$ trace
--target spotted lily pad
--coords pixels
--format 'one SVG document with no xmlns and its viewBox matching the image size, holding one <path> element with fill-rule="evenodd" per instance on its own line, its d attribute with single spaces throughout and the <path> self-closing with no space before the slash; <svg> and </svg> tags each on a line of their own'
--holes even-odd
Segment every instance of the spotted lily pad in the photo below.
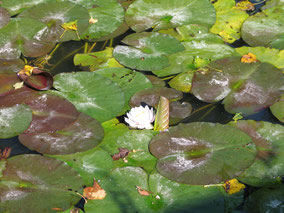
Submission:
<svg viewBox="0 0 284 213">
<path fill-rule="evenodd" d="M 1 28 L 7 24 L 9 23 L 10 19 L 10 15 L 8 11 L 4 8 L 0 7 L 0 28 Z"/>
<path fill-rule="evenodd" d="M 130 46 L 117 45 L 114 50 L 113 55 L 119 62 L 125 66 L 135 69 L 149 71 L 157 70 L 169 66 L 169 59 L 165 56 L 185 50 L 180 42 L 174 38 L 168 35 L 157 33 L 149 32 L 145 32 L 141 33 L 132 34 L 124 38 L 122 42 Z"/>
<path fill-rule="evenodd" d="M 79 72 L 75 73 L 62 73 L 55 76 L 54 81 L 54 87 L 59 90 L 58 94 L 64 97 L 74 104 L 78 110 L 88 115 L 101 122 L 111 119 L 119 114 L 122 110 L 125 105 L 125 98 L 124 94 L 122 90 L 117 84 L 106 78 L 93 72 Z"/>
<path fill-rule="evenodd" d="M 148 78 L 146 77 L 141 73 L 133 71 L 129 69 L 123 68 L 104 68 L 106 69 L 101 69 L 96 71 L 96 73 L 108 78 L 113 81 L 117 83 L 123 91 L 125 95 L 125 106 L 123 112 L 130 109 L 130 107 L 128 103 L 130 99 L 135 93 L 145 89 L 147 88 L 151 88 L 152 84 Z"/>
<path fill-rule="evenodd" d="M 280 99 L 281 100 L 279 100 L 273 104 L 270 108 L 271 111 L 276 118 L 283 123 L 284 123 L 284 95 L 282 95 Z"/>
<path fill-rule="evenodd" d="M 181 99 L 183 96 L 183 94 L 179 91 L 170 88 L 162 87 L 155 87 L 153 88 L 149 88 L 138 92 L 134 94 L 131 98 L 129 103 L 131 107 L 140 106 L 141 102 L 143 102 L 151 106 L 157 106 L 161 95 L 165 97 L 171 101 L 173 101 Z"/>
<path fill-rule="evenodd" d="M 158 0 L 137 0 L 129 6 L 126 12 L 125 18 L 127 23 L 134 31 L 139 32 L 143 31 L 150 28 L 154 28 L 155 31 L 163 29 L 167 29 L 176 27 L 188 24 L 199 24 L 207 27 L 211 27 L 215 21 L 215 11 L 213 7 L 208 0 L 193 0 L 195 1 L 189 0 L 180 1 Z"/>
<path fill-rule="evenodd" d="M 77 35 L 81 36 L 83 32 L 87 29 L 89 22 L 88 23 L 89 17 L 88 10 L 80 5 L 67 1 L 54 1 L 52 2 L 42 3 L 35 6 L 31 8 L 26 10 L 19 15 L 19 17 L 24 18 L 30 18 L 44 22 L 48 27 L 42 32 L 48 34 L 48 37 L 56 42 L 61 41 L 76 40 L 80 39 Z M 77 32 L 74 30 L 67 30 L 66 33 L 61 25 L 65 23 L 69 23 L 72 22 L 76 22 L 77 28 Z"/>
<path fill-rule="evenodd" d="M 284 18 L 283 14 L 284 10 L 284 3 L 279 5 L 266 9 L 261 12 L 254 15 L 250 17 L 243 23 L 241 32 L 243 40 L 247 43 L 252 46 L 262 46 L 271 47 L 279 49 L 284 49 L 284 25 L 283 27 Z"/>
<path fill-rule="evenodd" d="M 48 34 L 42 33 L 47 29 L 47 25 L 37 20 L 28 18 L 14 18 L 6 25 L 0 29 L 0 38 L 1 36 L 0 45 L 0 59 L 16 59 L 20 57 L 21 53 L 25 56 L 32 57 L 36 57 L 41 56 L 49 52 L 54 46 L 55 42 L 50 39 Z"/>
<path fill-rule="evenodd" d="M 76 195 L 76 191 L 81 190 L 83 183 L 79 175 L 72 169 L 63 162 L 55 159 L 38 155 L 28 155 L 27 154 L 13 157 L 7 160 L 0 183 L 0 197 L 1 201 L 0 205 L 5 211 L 13 213 L 22 212 L 54 212 L 55 209 L 66 210 L 80 200 L 80 196 Z"/>
<path fill-rule="evenodd" d="M 19 137 L 20 142 L 30 149 L 35 150 L 41 153 L 46 154 L 53 154 L 51 155 L 60 154 L 72 154 L 72 153 L 85 151 L 95 147 L 100 143 L 103 137 L 103 129 L 97 121 L 90 117 L 86 115 L 81 113 L 75 122 L 64 128 L 56 131 L 50 132 L 21 134 Z"/>
<path fill-rule="evenodd" d="M 153 138 L 150 144 L 150 151 L 154 156 L 158 158 L 157 169 L 159 173 L 167 178 L 181 183 L 185 183 L 193 185 L 201 185 L 218 183 L 225 180 L 231 179 L 239 175 L 254 162 L 256 153 L 256 149 L 249 136 L 233 127 L 219 124 L 196 122 L 197 123 L 181 124 L 174 127 L 170 127 L 168 132 L 162 132 Z"/>
<path fill-rule="evenodd" d="M 115 59 L 112 54 L 114 48 L 108 47 L 104 50 L 102 51 L 88 53 L 78 54 L 75 55 L 73 61 L 74 59 L 74 63 L 76 66 L 79 65 L 83 67 L 89 67 L 90 72 L 91 71 L 94 71 L 99 69 L 111 67 L 124 67 L 118 63 Z"/>
<path fill-rule="evenodd" d="M 258 62 L 254 63 L 240 63 L 240 57 L 231 57 L 212 62 L 206 67 L 202 68 L 195 72 L 191 92 L 200 100 L 208 102 L 216 102 L 224 99 L 223 103 L 225 106 L 226 111 L 234 114 L 240 112 L 246 115 L 255 113 L 262 109 L 270 106 L 280 97 L 283 91 L 283 85 L 284 77 L 281 71 L 272 65 L 267 63 L 262 63 Z"/>
<path fill-rule="evenodd" d="M 8 138 L 16 136 L 20 134 L 26 130 L 29 126 L 32 120 L 32 113 L 31 109 L 27 106 L 23 105 L 14 105 L 16 106 L 6 108 L 2 107 L 0 109 L 0 138 Z"/>
<path fill-rule="evenodd" d="M 284 128 L 283 126 L 262 121 L 258 122 L 251 120 L 245 121 L 243 120 L 236 123 L 231 122 L 231 126 L 232 125 L 248 134 L 253 140 L 256 145 L 258 152 L 257 158 L 255 161 L 239 178 L 242 182 L 254 186 L 267 186 L 279 183 L 279 181 L 284 175 L 284 167 L 283 163 L 284 159 L 283 153 L 284 147 Z"/>
</svg>

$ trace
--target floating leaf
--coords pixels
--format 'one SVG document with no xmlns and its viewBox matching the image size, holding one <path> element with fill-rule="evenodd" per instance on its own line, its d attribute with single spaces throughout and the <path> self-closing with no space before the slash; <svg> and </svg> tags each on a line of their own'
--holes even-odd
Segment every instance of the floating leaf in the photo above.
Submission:
<svg viewBox="0 0 284 213">
<path fill-rule="evenodd" d="M 223 187 L 228 194 L 233 194 L 237 193 L 246 187 L 245 186 L 245 185 L 241 183 L 236 179 L 234 179 L 230 180 L 225 181 L 224 185 L 223 183 Z"/>
<path fill-rule="evenodd" d="M 20 81 L 16 74 L 0 74 L 0 96 L 4 96 L 14 91 L 14 86 L 16 83 L 20 83 Z"/>
<path fill-rule="evenodd" d="M 19 17 L 24 18 L 30 18 L 44 22 L 48 27 L 43 33 L 47 33 L 49 38 L 56 42 L 60 41 L 79 40 L 78 36 L 83 34 L 83 32 L 87 29 L 89 22 L 88 23 L 89 17 L 88 10 L 78 4 L 73 3 L 68 1 L 54 1 L 52 2 L 42 3 L 35 6 L 31 8 L 26 10 L 19 15 Z"/>
<path fill-rule="evenodd" d="M 125 104 L 125 97 L 123 92 L 117 85 L 117 84 L 102 76 L 95 73 L 87 72 L 78 72 L 76 73 L 62 73 L 55 76 L 54 81 L 54 87 L 61 92 L 57 94 L 59 94 L 66 98 L 75 105 L 78 110 L 92 117 L 101 122 L 108 120 L 118 115 L 122 110 Z"/>
<path fill-rule="evenodd" d="M 48 53 L 54 46 L 56 42 L 50 39 L 48 34 L 44 33 L 47 29 L 47 25 L 37 20 L 29 18 L 14 18 L 6 25 L 0 29 L 0 37 L 2 38 L 0 41 L 0 59 L 16 59 L 20 57 L 21 53 L 25 56 L 30 57 L 38 57 Z"/>
<path fill-rule="evenodd" d="M 150 152 L 159 159 L 156 167 L 160 174 L 171 180 L 194 185 L 215 184 L 225 180 L 231 179 L 239 175 L 248 167 L 253 163 L 256 152 L 254 145 L 251 143 L 251 139 L 244 133 L 232 127 L 219 124 L 196 122 L 197 123 L 181 124 L 174 127 L 170 127 L 168 132 L 162 132 L 153 138 L 150 144 Z M 239 159 L 246 159 L 241 162 Z"/>
<path fill-rule="evenodd" d="M 147 104 L 147 105 L 154 106 L 154 107 L 158 105 L 159 100 L 160 96 L 164 96 L 165 97 L 171 101 L 177 100 L 182 98 L 183 96 L 183 94 L 179 91 L 174 90 L 174 89 L 163 87 L 159 87 L 155 88 L 149 88 L 138 92 L 133 95 L 130 100 L 129 104 L 131 107 L 140 106 L 141 102 L 143 102 Z"/>
<path fill-rule="evenodd" d="M 23 105 L 14 105 L 16 106 L 6 108 L 2 107 L 0 109 L 0 138 L 10 138 L 18 135 L 25 131 L 29 126 L 32 120 L 32 113 L 31 109 L 27 106 Z"/>
<path fill-rule="evenodd" d="M 180 103 L 179 101 L 175 101 L 170 103 L 170 125 L 175 124 L 185 118 L 189 117 L 192 111 L 192 106 L 191 104 L 187 102 L 184 102 Z"/>
<path fill-rule="evenodd" d="M 275 102 L 271 107 L 270 105 L 270 109 L 272 113 L 277 119 L 283 123 L 284 123 L 284 95 L 282 95 L 279 101 Z"/>
<path fill-rule="evenodd" d="M 19 137 L 20 142 L 30 149 L 35 150 L 40 153 L 47 154 L 57 155 L 61 154 L 71 154 L 77 152 L 82 152 L 93 148 L 98 145 L 101 141 L 103 137 L 103 129 L 97 121 L 90 117 L 81 113 L 78 117 L 76 121 L 64 128 L 56 131 L 40 133 L 36 132 L 27 134 L 21 134 Z"/>
<path fill-rule="evenodd" d="M 10 15 L 8 11 L 4 8 L 0 7 L 0 28 L 1 28 L 7 24 L 9 23 L 10 19 Z"/>
<path fill-rule="evenodd" d="M 54 212 L 53 208 L 57 208 L 62 210 L 66 210 L 80 200 L 80 197 L 75 194 L 75 191 L 81 190 L 83 184 L 79 175 L 62 161 L 38 155 L 28 155 L 26 154 L 13 157 L 7 160 L 0 184 L 0 195 L 1 201 L 0 206 L 4 208 L 8 212 L 14 213 L 19 212 Z"/>
<path fill-rule="evenodd" d="M 147 196 L 151 195 L 152 192 L 145 190 L 138 186 L 136 186 L 136 188 L 138 192 L 141 196 Z"/>
<path fill-rule="evenodd" d="M 169 127 L 170 108 L 169 100 L 166 98 L 162 96 L 160 96 L 160 99 L 158 104 L 157 111 L 155 119 L 154 128 L 155 131 L 164 131 L 168 129 Z"/>
<path fill-rule="evenodd" d="M 239 121 L 236 123 L 230 123 L 235 126 L 249 135 L 253 140 L 256 146 L 258 153 L 257 158 L 253 164 L 238 178 L 242 182 L 254 186 L 258 186 L 271 185 L 279 183 L 279 179 L 284 175 L 284 168 L 283 163 L 284 159 L 283 155 L 284 143 L 283 145 L 284 137 L 284 128 L 283 126 L 262 121 L 258 122 L 251 120 L 247 121 Z"/>
<path fill-rule="evenodd" d="M 122 42 L 130 46 L 117 45 L 114 50 L 113 54 L 116 59 L 122 64 L 133 69 L 143 70 L 148 71 L 158 70 L 163 68 L 169 66 L 169 59 L 165 56 L 185 50 L 180 42 L 174 38 L 168 35 L 158 33 L 148 32 L 144 32 L 142 33 L 137 33 L 129 35 L 122 40 Z"/>
<path fill-rule="evenodd" d="M 217 34 L 221 36 L 225 42 L 232 43 L 240 38 L 240 32 L 242 24 L 249 16 L 246 12 L 246 11 L 239 10 L 239 9 L 235 7 L 236 2 L 233 0 L 221 0 L 223 1 L 218 1 L 213 4 L 215 8 L 216 12 L 216 22 L 212 28 L 210 30 L 211 33 Z"/>
<path fill-rule="evenodd" d="M 180 1 L 158 0 L 137 0 L 129 6 L 126 12 L 125 18 L 127 25 L 131 27 L 134 31 L 139 32 L 143 31 L 147 29 L 152 28 L 156 31 L 163 29 L 175 28 L 176 27 L 188 24 L 197 24 L 205 26 L 210 27 L 214 24 L 215 20 L 215 12 L 213 7 L 208 0 L 191 1 L 189 0 Z"/>
<path fill-rule="evenodd" d="M 154 88 L 155 87 L 165 87 L 166 84 L 165 81 L 162 80 L 162 79 L 152 75 L 145 75 L 151 82 Z"/>
<path fill-rule="evenodd" d="M 128 156 L 126 155 L 128 155 L 130 151 L 128 149 L 124 148 L 118 148 L 119 152 L 120 153 L 114 153 L 116 154 L 112 155 L 112 159 L 115 160 L 123 159 L 124 158 Z"/>
<path fill-rule="evenodd" d="M 84 188 L 83 196 L 87 198 L 87 199 L 94 200 L 101 200 L 105 198 L 106 197 L 106 193 L 104 189 L 103 190 L 95 179 L 94 178 L 94 183 L 92 187 L 88 187 Z"/>
<path fill-rule="evenodd" d="M 206 67 L 202 68 L 195 72 L 191 92 L 200 100 L 208 102 L 216 102 L 225 98 L 223 102 L 227 111 L 234 114 L 237 113 L 241 113 L 244 115 L 252 114 L 258 112 L 258 111 L 271 105 L 280 97 L 283 91 L 283 85 L 284 77 L 281 71 L 272 65 L 267 63 L 261 63 L 257 62 L 248 64 L 242 63 L 240 57 L 231 57 L 212 62 Z"/>
<path fill-rule="evenodd" d="M 284 27 L 282 23 L 284 22 L 284 18 L 283 14 L 284 10 L 284 3 L 279 5 L 266 9 L 261 12 L 249 17 L 245 21 L 242 26 L 241 32 L 243 40 L 251 46 L 260 46 L 271 47 L 279 49 L 284 49 Z"/>
<path fill-rule="evenodd" d="M 272 64 L 278 68 L 284 68 L 284 50 L 280 50 L 271 48 L 261 47 L 249 47 L 245 46 L 243 47 L 237 48 L 235 49 L 239 54 L 244 55 L 250 53 L 254 54 L 256 57 L 256 59 L 262 62 L 266 62 Z"/>
<path fill-rule="evenodd" d="M 0 59 L 0 73 L 3 74 L 11 74 L 19 72 L 24 66 L 25 64 L 21 59 L 9 60 L 4 60 Z"/>
<path fill-rule="evenodd" d="M 247 54 L 242 56 L 241 61 L 243 63 L 252 63 L 257 62 L 256 56 L 254 54 L 250 53 Z"/>
<path fill-rule="evenodd" d="M 169 85 L 173 88 L 180 91 L 187 93 L 189 93 L 191 89 L 192 85 L 193 75 L 194 77 L 194 71 L 190 71 L 182 73 L 181 73 L 172 79 L 170 80 Z"/>
</svg>

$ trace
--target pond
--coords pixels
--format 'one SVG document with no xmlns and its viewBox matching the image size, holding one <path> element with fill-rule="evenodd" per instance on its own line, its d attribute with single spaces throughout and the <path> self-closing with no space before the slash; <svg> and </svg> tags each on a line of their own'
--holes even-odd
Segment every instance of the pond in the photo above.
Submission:
<svg viewBox="0 0 284 213">
<path fill-rule="evenodd" d="M 38 1 L 2 0 L 0 4 L 0 204 L 0 212 L 196 212 L 282 212 L 284 208 L 284 93 L 284 3 L 280 0 L 259 1 L 209 0 L 185 0 L 181 1 L 167 0 L 42 0 Z"/>
</svg>

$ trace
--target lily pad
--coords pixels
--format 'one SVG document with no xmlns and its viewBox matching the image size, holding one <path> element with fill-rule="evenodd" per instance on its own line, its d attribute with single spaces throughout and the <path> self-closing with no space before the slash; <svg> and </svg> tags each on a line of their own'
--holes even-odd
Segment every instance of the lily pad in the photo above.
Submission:
<svg viewBox="0 0 284 213">
<path fill-rule="evenodd" d="M 70 154 L 78 152 L 82 152 L 93 148 L 98 145 L 101 141 L 103 137 L 103 129 L 99 122 L 90 117 L 86 115 L 81 113 L 78 117 L 76 121 L 64 128 L 56 131 L 51 132 L 37 133 L 39 132 L 34 133 L 22 134 L 19 137 L 20 142 L 31 150 L 35 150 L 40 153 L 47 154 L 57 155 Z"/>
<path fill-rule="evenodd" d="M 279 101 L 275 102 L 270 108 L 270 109 L 272 113 L 277 119 L 283 123 L 284 123 L 284 95 L 282 95 Z"/>
<path fill-rule="evenodd" d="M 184 102 L 180 103 L 179 101 L 175 101 L 175 102 L 170 103 L 170 125 L 172 125 L 190 116 L 190 115 L 192 111 L 192 105 L 190 103 L 186 102 Z"/>
<path fill-rule="evenodd" d="M 148 78 L 146 77 L 141 73 L 133 71 L 129 69 L 123 68 L 104 68 L 106 69 L 101 69 L 96 71 L 96 73 L 101 75 L 117 83 L 123 91 L 125 95 L 125 103 L 126 103 L 123 111 L 121 112 L 124 112 L 130 109 L 130 107 L 128 103 L 131 97 L 136 93 L 147 88 L 151 88 L 152 84 Z"/>
<path fill-rule="evenodd" d="M 239 121 L 236 123 L 231 123 L 232 125 L 248 134 L 253 140 L 256 145 L 258 152 L 257 158 L 253 164 L 238 178 L 242 182 L 254 186 L 267 186 L 279 183 L 279 181 L 284 175 L 284 164 L 283 166 L 284 157 L 283 153 L 284 147 L 284 127 L 280 125 L 261 121 L 258 122 L 251 120 L 247 121 Z"/>
<path fill-rule="evenodd" d="M 16 89 L 12 86 L 14 85 L 15 85 L 15 84 L 20 82 L 20 80 L 17 76 L 16 74 L 0 74 L 0 96 L 4 96 L 10 93 L 14 90 Z"/>
<path fill-rule="evenodd" d="M 240 113 L 247 115 L 255 113 L 262 109 L 270 106 L 280 97 L 283 91 L 283 85 L 284 77 L 281 71 L 272 65 L 267 63 L 262 63 L 258 62 L 254 63 L 242 63 L 240 57 L 231 57 L 212 62 L 206 67 L 202 68 L 195 72 L 191 92 L 200 100 L 208 102 L 216 102 L 224 99 L 223 103 L 227 112 L 234 113 Z"/>
<path fill-rule="evenodd" d="M 4 8 L 0 7 L 0 28 L 1 28 L 7 24 L 9 23 L 10 19 L 10 15 L 8 11 Z"/>
<path fill-rule="evenodd" d="M 0 41 L 0 58 L 9 60 L 12 59 L 16 59 L 20 57 L 21 53 L 25 56 L 30 57 L 36 57 L 41 56 L 48 53 L 55 46 L 55 42 L 50 39 L 48 34 L 42 33 L 47 29 L 47 25 L 37 20 L 28 18 L 14 18 L 6 25 L 0 29 L 0 37 L 2 38 Z"/>
<path fill-rule="evenodd" d="M 0 73 L 3 74 L 11 74 L 16 73 L 23 69 L 23 68 L 25 64 L 21 59 L 9 60 L 4 60 L 0 59 Z"/>
<path fill-rule="evenodd" d="M 29 126 L 32 120 L 32 113 L 31 109 L 27 106 L 23 105 L 16 105 L 12 107 L 3 108 L 2 106 L 0 109 L 0 138 L 10 138 L 18 135 L 25 131 Z"/>
<path fill-rule="evenodd" d="M 118 85 L 107 78 L 104 77 L 95 73 L 87 72 L 78 72 L 76 73 L 63 73 L 59 74 L 54 77 L 54 87 L 59 90 L 58 94 L 66 98 L 75 105 L 78 110 L 92 117 L 100 122 L 106 121 L 113 118 L 119 114 L 122 110 L 125 105 L 125 98 L 124 94 L 122 90 Z"/>
<path fill-rule="evenodd" d="M 144 32 L 142 33 L 138 33 L 132 34 L 124 38 L 122 42 L 130 46 L 117 45 L 114 50 L 113 55 L 122 65 L 135 69 L 149 71 L 158 70 L 163 68 L 169 66 L 169 59 L 165 56 L 185 50 L 180 42 L 174 38 L 168 35 L 158 33 L 148 32 Z"/>
<path fill-rule="evenodd" d="M 182 73 L 181 73 L 170 80 L 169 84 L 172 88 L 183 92 L 188 93 L 190 92 L 192 86 L 192 82 L 194 74 L 194 71 L 190 71 Z"/>
<path fill-rule="evenodd" d="M 279 188 L 263 188 L 256 191 L 248 197 L 246 201 L 244 206 L 245 212 L 256 213 L 275 212 L 282 212 L 284 209 L 284 187 L 280 186 Z"/>
<path fill-rule="evenodd" d="M 143 102 L 151 106 L 157 106 L 160 96 L 164 96 L 165 97 L 171 101 L 173 101 L 181 99 L 183 96 L 183 94 L 179 91 L 170 88 L 164 87 L 156 87 L 152 88 L 149 88 L 138 92 L 133 95 L 130 100 L 129 105 L 132 107 L 137 107 L 141 105 L 141 102 Z"/>
<path fill-rule="evenodd" d="M 284 4 L 280 4 L 280 5 L 266 9 L 261 12 L 254 15 L 250 17 L 243 23 L 241 32 L 243 40 L 251 46 L 260 46 L 271 47 L 279 49 L 284 49 L 284 25 L 283 27 L 284 18 L 283 14 L 284 10 Z M 276 44 L 272 43 L 276 41 Z"/>
<path fill-rule="evenodd" d="M 240 39 L 241 33 L 240 34 L 242 24 L 249 16 L 246 11 L 241 10 L 236 7 L 235 8 L 236 2 L 237 1 L 231 0 L 223 0 L 221 1 L 217 1 L 213 4 L 216 11 L 216 22 L 212 28 L 210 30 L 211 33 L 217 34 L 221 36 L 225 42 L 232 43 L 237 40 Z"/>
<path fill-rule="evenodd" d="M 80 197 L 74 192 L 82 189 L 83 182 L 78 174 L 63 162 L 58 160 L 38 155 L 28 155 L 26 154 L 13 157 L 7 160 L 3 174 L 1 178 L 0 189 L 1 206 L 8 212 L 14 213 L 21 212 L 55 212 L 54 208 L 62 210 L 66 210 L 80 200 Z"/>
<path fill-rule="evenodd" d="M 126 12 L 125 18 L 126 22 L 134 31 L 139 32 L 143 31 L 147 29 L 152 28 L 156 31 L 163 29 L 175 28 L 176 27 L 188 24 L 197 24 L 205 26 L 209 28 L 214 24 L 215 20 L 215 11 L 212 5 L 209 1 L 205 0 L 194 1 L 188 0 L 180 1 L 158 0 L 137 0 L 129 6 Z"/>
<path fill-rule="evenodd" d="M 150 81 L 152 83 L 153 87 L 165 87 L 166 84 L 165 81 L 162 80 L 162 79 L 152 75 L 145 75 Z"/>
<path fill-rule="evenodd" d="M 108 47 L 104 50 L 102 51 L 88 53 L 80 54 L 76 54 L 74 57 L 74 63 L 76 66 L 79 65 L 84 67 L 88 66 L 90 71 L 94 71 L 99 69 L 113 67 L 124 67 L 118 63 L 115 59 L 112 54 L 114 48 Z"/>
<path fill-rule="evenodd" d="M 233 127 L 219 124 L 196 122 L 197 123 L 181 124 L 174 127 L 170 127 L 168 132 L 162 132 L 153 138 L 150 144 L 150 152 L 159 159 L 156 167 L 160 174 L 171 180 L 192 185 L 200 185 L 220 183 L 222 181 L 231 179 L 239 175 L 254 162 L 256 152 L 255 147 L 249 136 Z"/>
<path fill-rule="evenodd" d="M 244 55 L 251 53 L 255 55 L 257 60 L 261 61 L 262 62 L 266 62 L 274 65 L 275 67 L 280 68 L 284 68 L 284 50 L 280 50 L 272 48 L 260 47 L 249 47 L 246 46 L 238 48 L 235 49 L 239 54 Z"/>
<path fill-rule="evenodd" d="M 88 28 L 84 33 L 84 38 L 87 39 L 92 40 L 96 40 L 109 35 L 112 33 L 122 25 L 124 20 L 124 10 L 120 4 L 116 1 L 110 1 L 98 0 L 94 2 L 92 2 L 92 7 L 87 9 L 89 9 L 89 13 L 91 17 L 93 20 L 90 19 L 89 22 L 90 23 Z"/>
<path fill-rule="evenodd" d="M 19 17 L 24 18 L 29 18 L 41 21 L 47 25 L 47 28 L 42 33 L 46 33 L 50 39 L 56 42 L 60 41 L 79 40 L 78 35 L 81 36 L 87 28 L 89 24 L 89 17 L 88 10 L 78 4 L 73 3 L 68 1 L 54 1 L 52 2 L 42 3 L 35 6 L 31 8 L 26 10 L 19 15 Z M 61 25 L 65 23 L 69 23 L 72 22 L 76 22 L 77 28 L 77 32 L 74 30 L 67 30 L 66 33 Z"/>
</svg>

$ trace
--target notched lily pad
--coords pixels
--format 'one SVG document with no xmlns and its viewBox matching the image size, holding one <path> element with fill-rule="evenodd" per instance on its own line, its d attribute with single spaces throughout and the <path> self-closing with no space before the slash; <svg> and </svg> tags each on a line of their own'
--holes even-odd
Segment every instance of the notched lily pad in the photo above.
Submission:
<svg viewBox="0 0 284 213">
<path fill-rule="evenodd" d="M 215 20 L 215 11 L 213 7 L 210 2 L 206 0 L 192 1 L 188 0 L 180 1 L 156 0 L 137 0 L 129 6 L 126 12 L 125 18 L 127 23 L 134 31 L 139 32 L 143 31 L 147 29 L 152 28 L 156 31 L 163 29 L 175 28 L 176 27 L 188 24 L 199 24 L 205 26 L 209 28 L 214 24 Z"/>
<path fill-rule="evenodd" d="M 169 61 L 167 56 L 184 50 L 184 48 L 180 42 L 176 39 L 171 36 L 163 34 L 150 32 L 145 32 L 141 33 L 137 33 L 129 35 L 122 40 L 122 42 L 130 46 L 117 45 L 114 50 L 113 55 L 119 62 L 125 66 L 135 69 L 149 71 L 157 70 L 169 66 Z"/>
<path fill-rule="evenodd" d="M 86 115 L 81 113 L 75 122 L 64 128 L 57 131 L 51 132 L 24 134 L 19 135 L 19 141 L 30 149 L 45 154 L 59 155 L 66 154 L 72 154 L 76 152 L 82 152 L 93 148 L 98 145 L 101 141 L 103 137 L 104 132 L 102 127 L 99 122 L 90 117 Z"/>
<path fill-rule="evenodd" d="M 191 92 L 199 99 L 208 102 L 216 102 L 224 99 L 223 103 L 227 112 L 234 113 L 240 113 L 247 115 L 255 113 L 262 109 L 270 106 L 277 100 L 279 99 L 283 91 L 283 87 L 284 77 L 280 69 L 278 69 L 271 64 L 258 62 L 254 63 L 241 63 L 240 57 L 231 57 L 212 62 L 207 66 L 195 72 Z"/>
<path fill-rule="evenodd" d="M 0 197 L 1 201 L 0 206 L 10 213 L 25 212 L 55 212 L 54 208 L 59 209 L 62 211 L 66 210 L 80 200 L 80 197 L 75 192 L 81 190 L 83 183 L 79 175 L 72 169 L 63 162 L 55 159 L 38 155 L 28 155 L 27 154 L 13 157 L 7 160 L 0 184 Z"/>
<path fill-rule="evenodd" d="M 159 173 L 167 178 L 181 183 L 185 183 L 193 185 L 201 185 L 219 183 L 225 180 L 231 179 L 239 175 L 248 167 L 253 163 L 256 155 L 256 149 L 249 136 L 233 127 L 219 124 L 196 122 L 197 123 L 181 124 L 174 127 L 170 127 L 168 132 L 162 132 L 153 138 L 150 144 L 150 151 L 154 156 L 158 158 L 157 169 Z"/>
<path fill-rule="evenodd" d="M 18 135 L 25 131 L 30 125 L 30 124 L 32 120 L 32 113 L 31 109 L 27 106 L 23 105 L 16 105 L 12 107 L 3 108 L 5 107 L 0 107 L 0 138 L 10 138 Z"/>
<path fill-rule="evenodd" d="M 118 115 L 122 110 L 125 105 L 125 97 L 124 93 L 120 87 L 115 83 L 108 79 L 94 72 L 79 72 L 75 73 L 62 73 L 55 76 L 54 81 L 54 87 L 58 90 L 57 94 L 64 97 L 74 104 L 79 111 L 84 113 L 92 117 L 100 122 L 103 122 L 111 119 Z"/>
<path fill-rule="evenodd" d="M 161 95 L 165 97 L 171 101 L 173 101 L 181 99 L 183 96 L 182 92 L 170 88 L 162 87 L 155 87 L 153 88 L 149 88 L 138 92 L 133 95 L 130 100 L 129 105 L 132 107 L 136 107 L 141 105 L 141 102 L 143 102 L 151 106 L 157 106 L 158 103 Z"/>
</svg>

